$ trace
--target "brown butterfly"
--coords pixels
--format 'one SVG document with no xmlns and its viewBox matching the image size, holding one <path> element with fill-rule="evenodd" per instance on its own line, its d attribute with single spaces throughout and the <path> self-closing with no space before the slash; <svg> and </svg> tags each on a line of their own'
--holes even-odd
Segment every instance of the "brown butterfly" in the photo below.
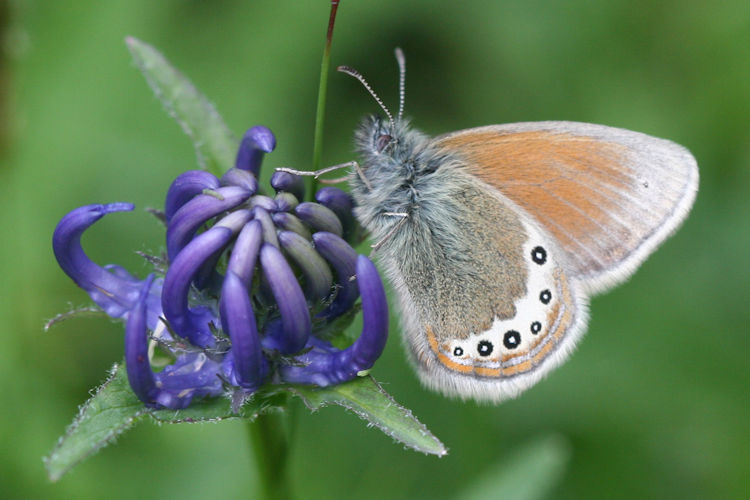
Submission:
<svg viewBox="0 0 750 500">
<path fill-rule="evenodd" d="M 377 255 L 399 298 L 405 343 L 424 384 L 445 394 L 497 402 L 528 389 L 567 358 L 586 329 L 589 296 L 604 291 L 625 280 L 685 219 L 697 194 L 698 176 L 696 161 L 686 149 L 672 142 L 623 129 L 583 123 L 550 121 L 487 126 L 455 132 L 432 139 L 409 127 L 403 117 L 405 63 L 401 50 L 396 51 L 400 72 L 400 107 L 395 119 L 358 72 L 344 66 L 338 69 L 359 79 L 382 107 L 389 119 L 367 116 L 356 133 L 356 144 L 363 161 L 349 178 L 359 220 L 377 242 Z"/>
</svg>

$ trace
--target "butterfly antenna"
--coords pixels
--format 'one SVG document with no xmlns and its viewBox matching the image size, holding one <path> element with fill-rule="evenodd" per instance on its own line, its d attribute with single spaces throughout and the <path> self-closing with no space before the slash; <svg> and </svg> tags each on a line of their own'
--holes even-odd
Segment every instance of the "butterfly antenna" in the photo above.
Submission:
<svg viewBox="0 0 750 500">
<path fill-rule="evenodd" d="M 401 120 L 403 116 L 404 107 L 405 99 L 405 78 L 406 70 L 405 57 L 402 49 L 397 47 L 395 50 L 395 55 L 399 68 L 399 102 L 398 119 Z"/>
<path fill-rule="evenodd" d="M 360 82 L 377 102 L 385 113 L 389 119 L 392 128 L 393 128 L 394 122 L 393 116 L 376 93 L 374 91 L 362 75 L 357 71 L 347 66 L 338 66 L 337 71 L 347 74 L 355 78 L 360 81 Z"/>
</svg>

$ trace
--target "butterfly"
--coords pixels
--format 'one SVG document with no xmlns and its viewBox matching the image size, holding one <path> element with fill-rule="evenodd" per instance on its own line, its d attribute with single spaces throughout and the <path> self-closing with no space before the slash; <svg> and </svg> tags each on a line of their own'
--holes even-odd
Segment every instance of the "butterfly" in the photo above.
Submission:
<svg viewBox="0 0 750 500">
<path fill-rule="evenodd" d="M 514 397 L 530 387 L 568 358 L 587 327 L 589 298 L 624 281 L 685 219 L 697 194 L 698 172 L 695 159 L 685 148 L 669 141 L 618 128 L 577 122 L 553 121 L 493 125 L 459 131 L 432 138 L 410 127 L 403 117 L 405 66 L 403 52 L 395 50 L 400 69 L 400 109 L 395 119 L 360 74 L 347 66 L 338 69 L 360 80 L 388 117 L 367 116 L 356 132 L 355 143 L 362 160 L 349 178 L 357 218 L 373 237 L 376 257 L 399 298 L 404 343 L 424 385 L 450 396 L 495 402 Z"/>
</svg>

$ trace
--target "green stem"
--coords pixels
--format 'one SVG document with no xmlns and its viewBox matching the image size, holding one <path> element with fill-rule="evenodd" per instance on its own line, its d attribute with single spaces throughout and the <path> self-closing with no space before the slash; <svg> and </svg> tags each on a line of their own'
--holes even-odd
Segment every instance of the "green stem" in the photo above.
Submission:
<svg viewBox="0 0 750 500">
<path fill-rule="evenodd" d="M 259 415 L 254 421 L 248 423 L 250 442 L 259 477 L 260 498 L 267 500 L 287 500 L 291 498 L 289 479 L 287 473 L 288 442 L 284 414 L 280 412 L 272 412 Z"/>
<path fill-rule="evenodd" d="M 315 126 L 312 171 L 316 171 L 320 169 L 322 155 L 324 124 L 327 84 L 330 64 L 330 55 L 333 31 L 339 0 L 331 0 L 331 8 L 325 46 L 321 66 Z M 309 186 L 309 191 L 313 196 L 317 188 L 317 180 L 312 178 Z"/>
</svg>

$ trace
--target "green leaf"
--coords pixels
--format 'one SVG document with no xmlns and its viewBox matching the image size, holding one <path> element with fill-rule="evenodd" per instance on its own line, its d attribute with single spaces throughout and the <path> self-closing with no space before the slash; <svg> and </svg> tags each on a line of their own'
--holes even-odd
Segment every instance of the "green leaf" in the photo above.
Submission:
<svg viewBox="0 0 750 500">
<path fill-rule="evenodd" d="M 471 488 L 458 496 L 459 500 L 483 500 L 487 498 L 501 498 L 505 500 L 533 500 L 549 498 L 553 488 L 562 478 L 570 458 L 570 447 L 568 442 L 559 435 L 548 435 L 534 440 L 511 453 L 499 463 L 490 466 L 478 479 L 470 481 Z"/>
<path fill-rule="evenodd" d="M 143 404 L 133 393 L 129 386 L 124 370 L 116 365 L 111 370 L 109 378 L 100 386 L 92 397 L 80 409 L 78 414 L 45 461 L 49 479 L 56 481 L 77 464 L 112 442 L 120 434 L 132 427 L 147 411 Z"/>
<path fill-rule="evenodd" d="M 189 79 L 173 67 L 163 55 L 151 46 L 133 37 L 126 37 L 126 43 L 138 67 L 145 77 L 148 83 L 169 114 L 177 121 L 193 143 L 199 165 L 219 176 L 233 165 L 239 141 L 234 137 L 213 105 L 192 83 Z"/>
<path fill-rule="evenodd" d="M 116 437 L 148 417 L 158 423 L 188 423 L 215 422 L 238 418 L 253 421 L 260 415 L 284 408 L 290 392 L 300 397 L 312 411 L 330 404 L 342 405 L 406 446 L 424 453 L 442 456 L 448 453 L 442 443 L 434 436 L 406 409 L 399 405 L 369 376 L 336 386 L 322 389 L 305 386 L 266 386 L 247 399 L 238 398 L 235 402 L 225 396 L 193 402 L 190 407 L 182 410 L 148 409 L 134 394 L 129 385 L 124 363 L 113 367 L 108 378 L 81 408 L 78 414 L 45 461 L 50 480 L 56 481 L 76 465 L 114 441 Z"/>
<path fill-rule="evenodd" d="M 76 465 L 114 441 L 116 437 L 148 416 L 158 423 L 188 423 L 213 422 L 230 419 L 242 418 L 253 421 L 259 414 L 278 408 L 285 399 L 285 395 L 278 388 L 266 389 L 259 391 L 245 401 L 237 413 L 233 411 L 232 402 L 229 398 L 221 397 L 195 402 L 188 408 L 183 410 L 152 410 L 145 407 L 132 391 L 129 385 L 124 363 L 113 367 L 107 380 L 81 408 L 77 416 L 45 460 L 48 474 L 51 480 L 56 481 Z"/>
<path fill-rule="evenodd" d="M 295 386 L 288 389 L 293 393 L 300 397 L 308 408 L 314 411 L 331 404 L 343 406 L 397 441 L 414 450 L 443 457 L 447 452 L 445 446 L 407 409 L 401 406 L 369 375 L 340 385 L 320 389 L 306 386 Z"/>
</svg>

